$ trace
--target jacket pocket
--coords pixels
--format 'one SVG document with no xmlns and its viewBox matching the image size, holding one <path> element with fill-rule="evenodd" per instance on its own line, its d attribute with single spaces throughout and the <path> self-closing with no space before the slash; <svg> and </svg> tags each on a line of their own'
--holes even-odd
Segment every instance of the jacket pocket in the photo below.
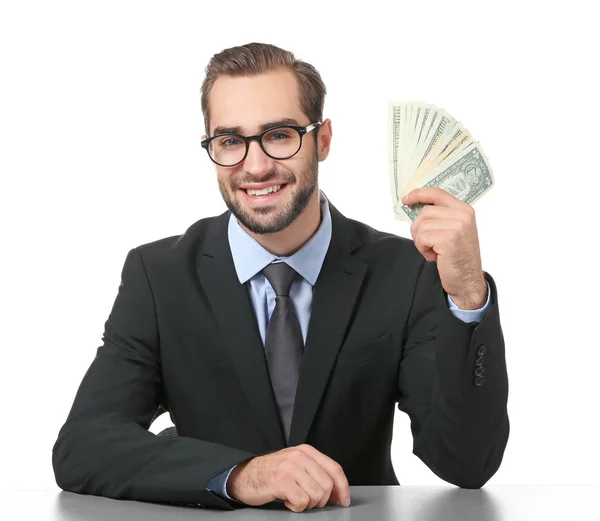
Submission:
<svg viewBox="0 0 600 521">
<path fill-rule="evenodd" d="M 353 347 L 342 349 L 338 355 L 336 363 L 335 370 L 339 370 L 346 367 L 356 365 L 381 356 L 392 351 L 394 346 L 391 331 L 363 346 Z"/>
</svg>

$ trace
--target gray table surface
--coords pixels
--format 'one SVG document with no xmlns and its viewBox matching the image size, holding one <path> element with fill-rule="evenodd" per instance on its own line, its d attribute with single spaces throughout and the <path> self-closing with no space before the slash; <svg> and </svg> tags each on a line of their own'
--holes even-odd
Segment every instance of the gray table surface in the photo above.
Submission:
<svg viewBox="0 0 600 521">
<path fill-rule="evenodd" d="M 297 515 L 306 515 L 315 520 L 336 520 L 385 521 L 389 520 L 418 521 L 501 521 L 541 520 L 558 521 L 600 520 L 599 496 L 600 487 L 593 485 L 565 486 L 486 486 L 479 490 L 460 489 L 452 486 L 419 486 L 351 487 L 352 506 L 345 508 L 333 506 L 305 511 L 301 514 L 291 512 L 281 504 L 272 504 L 257 508 L 248 507 L 233 511 L 177 506 L 110 499 L 55 490 L 40 491 L 10 490 L 1 492 L 0 517 L 3 521 L 22 520 L 51 521 L 138 521 L 220 520 L 227 519 L 262 520 L 298 519 Z"/>
</svg>

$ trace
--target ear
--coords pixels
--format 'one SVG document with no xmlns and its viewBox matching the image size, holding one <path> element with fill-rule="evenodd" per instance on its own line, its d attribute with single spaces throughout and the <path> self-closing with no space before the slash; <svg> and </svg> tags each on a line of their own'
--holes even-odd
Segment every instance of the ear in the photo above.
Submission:
<svg viewBox="0 0 600 521">
<path fill-rule="evenodd" d="M 332 136 L 332 124 L 330 119 L 326 119 L 318 128 L 317 142 L 318 162 L 324 161 L 327 157 L 329 153 Z"/>
</svg>

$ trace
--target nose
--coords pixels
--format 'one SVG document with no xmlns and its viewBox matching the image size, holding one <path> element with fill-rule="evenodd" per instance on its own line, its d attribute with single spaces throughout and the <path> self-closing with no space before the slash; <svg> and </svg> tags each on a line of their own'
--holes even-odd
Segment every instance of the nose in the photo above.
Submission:
<svg viewBox="0 0 600 521">
<path fill-rule="evenodd" d="M 266 155 L 256 140 L 251 140 L 249 144 L 247 155 L 243 163 L 243 167 L 246 172 L 256 175 L 262 174 L 273 168 L 273 159 Z"/>
</svg>

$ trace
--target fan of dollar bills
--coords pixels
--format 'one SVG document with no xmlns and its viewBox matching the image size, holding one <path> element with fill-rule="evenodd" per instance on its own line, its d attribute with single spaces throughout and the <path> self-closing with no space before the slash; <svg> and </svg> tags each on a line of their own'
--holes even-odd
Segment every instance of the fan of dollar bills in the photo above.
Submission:
<svg viewBox="0 0 600 521">
<path fill-rule="evenodd" d="M 467 129 L 458 121 L 443 110 L 433 105 L 420 102 L 389 101 L 389 175 L 395 218 L 412 222 L 418 215 L 423 205 L 419 203 L 408 207 L 402 203 L 401 198 L 416 187 L 439 187 L 463 201 L 472 204 L 491 188 L 494 183 L 491 167 L 479 143 L 473 140 Z"/>
</svg>

